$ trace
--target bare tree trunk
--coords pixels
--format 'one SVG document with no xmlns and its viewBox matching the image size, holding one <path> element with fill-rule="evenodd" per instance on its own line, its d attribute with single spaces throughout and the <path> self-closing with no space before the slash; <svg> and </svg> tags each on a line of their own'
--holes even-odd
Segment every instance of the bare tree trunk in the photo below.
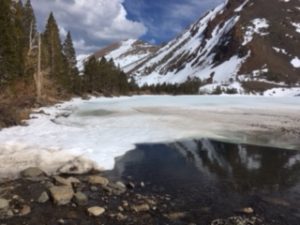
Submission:
<svg viewBox="0 0 300 225">
<path fill-rule="evenodd" d="M 31 21 L 30 30 L 29 39 L 29 43 L 27 44 L 29 44 L 28 48 L 29 46 L 28 55 L 29 56 L 30 56 L 34 47 L 33 44 L 34 44 L 33 41 L 34 43 L 34 38 L 32 37 L 33 33 L 33 24 Z"/>
<path fill-rule="evenodd" d="M 33 29 L 33 25 L 32 21 L 30 27 L 29 42 L 29 48 L 31 52 L 33 45 L 32 41 L 33 43 L 32 37 Z"/>
<path fill-rule="evenodd" d="M 42 45 L 41 40 L 41 36 L 42 35 L 38 34 L 38 61 L 37 65 L 36 82 L 37 96 L 37 100 L 40 101 L 42 100 L 42 96 L 43 80 L 43 76 L 41 70 L 41 49 Z"/>
</svg>

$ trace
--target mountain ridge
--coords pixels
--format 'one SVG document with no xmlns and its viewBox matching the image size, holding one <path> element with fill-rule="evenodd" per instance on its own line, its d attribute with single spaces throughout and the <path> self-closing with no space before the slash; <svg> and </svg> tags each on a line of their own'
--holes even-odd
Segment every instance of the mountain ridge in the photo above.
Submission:
<svg viewBox="0 0 300 225">
<path fill-rule="evenodd" d="M 148 85 L 160 85 L 166 83 L 175 84 L 184 82 L 189 79 L 197 78 L 209 84 L 199 89 L 205 92 L 210 93 L 219 86 L 226 88 L 235 88 L 240 93 L 257 93 L 276 88 L 299 87 L 300 79 L 300 33 L 299 29 L 300 23 L 300 1 L 273 0 L 272 4 L 263 0 L 228 0 L 215 8 L 199 19 L 175 38 L 160 48 L 156 47 L 153 51 L 135 61 L 131 61 L 131 66 L 121 67 L 126 72 L 135 79 L 139 86 Z M 115 59 L 110 53 L 105 56 Z"/>
</svg>

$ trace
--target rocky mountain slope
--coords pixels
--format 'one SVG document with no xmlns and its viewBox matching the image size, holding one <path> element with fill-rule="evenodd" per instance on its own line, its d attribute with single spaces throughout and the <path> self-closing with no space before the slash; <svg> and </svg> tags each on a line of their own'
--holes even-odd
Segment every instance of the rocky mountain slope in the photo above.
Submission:
<svg viewBox="0 0 300 225">
<path fill-rule="evenodd" d="M 270 1 L 260 0 L 228 0 L 208 13 L 193 24 L 175 39 L 158 49 L 142 43 L 141 51 L 127 51 L 126 46 L 131 49 L 133 40 L 125 42 L 121 47 L 117 46 L 107 54 L 103 54 L 107 49 L 102 50 L 100 55 L 104 55 L 115 60 L 125 71 L 134 76 L 139 85 L 149 84 L 180 83 L 184 82 L 189 78 L 197 77 L 207 84 L 199 89 L 204 92 L 211 92 L 218 87 L 229 88 L 235 88 L 239 93 L 262 92 L 275 88 L 299 87 L 300 81 L 300 0 L 274 0 Z"/>
<path fill-rule="evenodd" d="M 125 72 L 129 72 L 130 71 L 134 68 L 142 61 L 149 57 L 150 55 L 158 50 L 158 47 L 156 46 L 151 45 L 142 41 L 133 39 L 128 40 L 117 43 L 112 44 L 103 49 L 100 50 L 94 54 L 99 59 L 103 57 L 104 55 L 109 61 L 109 59 L 113 59 L 116 65 L 121 67 Z"/>
</svg>

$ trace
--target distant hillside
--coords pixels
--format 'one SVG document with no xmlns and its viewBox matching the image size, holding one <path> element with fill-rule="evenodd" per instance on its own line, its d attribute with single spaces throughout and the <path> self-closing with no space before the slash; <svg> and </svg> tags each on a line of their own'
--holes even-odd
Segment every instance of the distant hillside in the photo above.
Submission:
<svg viewBox="0 0 300 225">
<path fill-rule="evenodd" d="M 109 61 L 109 59 L 113 59 L 116 65 L 121 67 L 125 72 L 128 72 L 132 70 L 136 66 L 151 55 L 156 52 L 159 48 L 158 46 L 154 46 L 139 40 L 131 39 L 125 41 L 117 43 L 112 44 L 107 47 L 100 50 L 95 53 L 94 54 L 95 57 L 99 59 L 103 57 L 104 55 Z"/>
<path fill-rule="evenodd" d="M 300 77 L 300 1 L 276 0 L 269 1 L 263 0 L 229 0 L 214 9 L 193 24 L 176 38 L 159 49 L 146 44 L 146 48 L 152 51 L 145 50 L 144 54 L 139 51 L 132 51 L 128 53 L 127 48 L 132 49 L 132 40 L 123 43 L 118 45 L 114 45 L 100 51 L 101 55 L 113 58 L 120 67 L 136 79 L 140 86 L 145 84 L 152 85 L 167 83 L 182 83 L 191 78 L 196 77 L 208 84 L 201 88 L 202 92 L 209 93 L 218 88 L 224 89 L 235 88 L 238 93 L 261 93 L 274 88 L 275 92 L 284 88 L 299 87 Z M 297 88 L 296 93 L 300 92 Z"/>
</svg>

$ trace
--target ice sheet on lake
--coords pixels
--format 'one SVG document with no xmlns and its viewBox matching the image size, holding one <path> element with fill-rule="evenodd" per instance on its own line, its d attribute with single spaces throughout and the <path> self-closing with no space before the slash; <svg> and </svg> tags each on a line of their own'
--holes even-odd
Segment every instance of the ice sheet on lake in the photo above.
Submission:
<svg viewBox="0 0 300 225">
<path fill-rule="evenodd" d="M 0 132 L 0 173 L 15 173 L 29 166 L 38 166 L 49 172 L 54 172 L 58 169 L 67 170 L 71 168 L 77 168 L 79 173 L 94 167 L 109 169 L 113 168 L 115 158 L 134 148 L 136 143 L 165 142 L 183 139 L 207 137 L 214 138 L 231 138 L 231 131 L 246 130 L 251 129 L 252 123 L 264 123 L 280 127 L 282 118 L 272 118 L 272 113 L 268 116 L 267 110 L 274 109 L 274 113 L 280 115 L 281 110 L 293 113 L 298 116 L 300 111 L 300 98 L 235 97 L 183 96 L 172 97 L 168 96 L 138 96 L 134 97 L 108 98 L 93 98 L 89 100 L 75 99 L 69 102 L 43 109 L 44 113 L 32 114 L 33 119 L 28 121 L 28 126 L 21 126 L 5 129 Z M 263 109 L 264 114 L 249 116 L 252 111 L 258 109 Z M 291 124 L 299 127 L 297 123 L 291 122 Z M 225 136 L 220 135 L 223 131 Z M 282 116 L 284 121 L 288 120 Z"/>
</svg>

